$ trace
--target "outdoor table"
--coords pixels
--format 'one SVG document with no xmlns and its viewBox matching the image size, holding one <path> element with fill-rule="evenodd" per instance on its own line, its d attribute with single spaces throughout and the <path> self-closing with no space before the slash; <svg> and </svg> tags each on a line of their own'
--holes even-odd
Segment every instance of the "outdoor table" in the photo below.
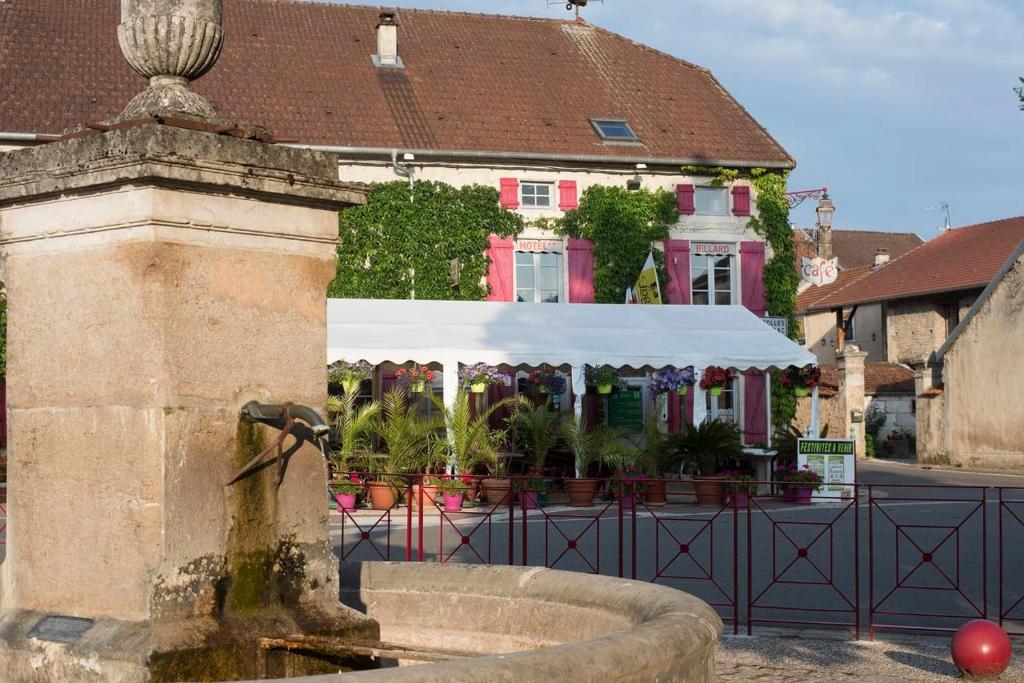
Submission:
<svg viewBox="0 0 1024 683">
<path fill-rule="evenodd" d="M 744 448 L 743 451 L 750 459 L 754 466 L 755 472 L 755 478 L 758 483 L 756 492 L 759 494 L 767 494 L 771 493 L 771 484 L 769 483 L 772 479 L 772 472 L 774 468 L 775 461 L 778 455 L 778 451 L 759 448 Z"/>
</svg>

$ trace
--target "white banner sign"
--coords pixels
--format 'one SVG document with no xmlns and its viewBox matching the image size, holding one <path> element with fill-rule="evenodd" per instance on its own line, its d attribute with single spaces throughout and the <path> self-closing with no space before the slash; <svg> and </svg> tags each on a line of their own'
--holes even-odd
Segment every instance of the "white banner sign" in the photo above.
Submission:
<svg viewBox="0 0 1024 683">
<path fill-rule="evenodd" d="M 828 260 L 818 257 L 812 259 L 802 258 L 801 279 L 803 281 L 818 286 L 827 285 L 835 282 L 839 274 L 838 267 L 837 258 Z"/>
<path fill-rule="evenodd" d="M 851 500 L 855 494 L 853 484 L 856 484 L 855 442 L 851 440 L 827 439 L 806 439 L 800 438 L 798 442 L 797 466 L 801 469 L 805 466 L 811 471 L 817 473 L 822 480 L 821 490 L 813 493 L 812 500 L 816 502 L 823 502 L 841 500 Z"/>
</svg>

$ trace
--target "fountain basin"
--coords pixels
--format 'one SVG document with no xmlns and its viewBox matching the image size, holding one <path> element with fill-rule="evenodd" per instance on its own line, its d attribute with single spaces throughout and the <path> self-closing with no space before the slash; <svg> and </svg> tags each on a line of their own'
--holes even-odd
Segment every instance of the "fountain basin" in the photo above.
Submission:
<svg viewBox="0 0 1024 683">
<path fill-rule="evenodd" d="M 444 662 L 355 673 L 302 678 L 309 683 L 418 682 L 478 683 L 482 681 L 550 682 L 630 681 L 714 681 L 714 653 L 723 622 L 711 607 L 691 595 L 654 584 L 538 568 L 370 562 L 341 565 L 341 600 L 381 624 L 381 640 L 409 647 L 458 651 L 476 655 Z"/>
</svg>

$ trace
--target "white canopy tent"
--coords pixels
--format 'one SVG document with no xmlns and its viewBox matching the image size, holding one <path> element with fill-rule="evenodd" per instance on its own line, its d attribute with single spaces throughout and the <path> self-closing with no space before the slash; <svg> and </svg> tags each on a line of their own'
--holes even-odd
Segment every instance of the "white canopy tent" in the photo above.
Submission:
<svg viewBox="0 0 1024 683">
<path fill-rule="evenodd" d="M 814 355 L 769 326 L 743 306 L 572 305 L 409 300 L 333 300 L 328 301 L 328 362 L 365 360 L 371 363 L 442 363 L 444 400 L 448 406 L 454 405 L 460 363 L 536 367 L 543 364 L 571 366 L 576 415 L 581 414 L 585 365 L 639 368 L 694 367 L 698 374 L 706 367 L 717 366 L 742 371 L 780 369 L 818 364 Z M 705 398 L 698 384 L 695 388 L 694 422 L 705 419 Z M 815 387 L 812 400 L 812 435 L 818 435 L 818 393 Z"/>
</svg>

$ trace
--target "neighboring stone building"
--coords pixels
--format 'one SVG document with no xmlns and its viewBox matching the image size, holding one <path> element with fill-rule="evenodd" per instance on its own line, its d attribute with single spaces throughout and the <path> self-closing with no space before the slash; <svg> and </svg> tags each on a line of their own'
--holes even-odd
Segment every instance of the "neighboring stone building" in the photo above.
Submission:
<svg viewBox="0 0 1024 683">
<path fill-rule="evenodd" d="M 832 311 L 816 309 L 816 304 L 838 291 L 845 288 L 922 244 L 922 240 L 914 233 L 891 233 L 871 231 L 841 230 L 823 231 L 824 235 L 815 235 L 805 229 L 796 229 L 794 233 L 797 249 L 798 259 L 827 254 L 838 259 L 839 274 L 836 282 L 822 286 L 814 286 L 808 283 L 802 284 L 797 303 L 797 312 L 802 328 L 802 343 L 824 363 L 836 363 L 838 342 L 836 314 Z M 887 361 L 884 316 L 880 303 L 844 309 L 844 336 L 846 342 L 855 344 L 863 351 L 868 353 L 868 363 Z"/>
<path fill-rule="evenodd" d="M 193 85 L 226 119 L 260 122 L 280 140 L 334 154 L 343 180 L 372 183 L 408 178 L 442 181 L 453 185 L 482 184 L 500 190 L 502 205 L 535 223 L 575 208 L 585 188 L 595 184 L 668 190 L 676 194 L 681 218 L 664 244 L 670 282 L 664 283 L 669 303 L 744 304 L 760 315 L 765 314 L 763 269 L 770 252 L 748 222 L 757 214 L 757 193 L 746 178 L 721 186 L 705 175 L 683 173 L 683 167 L 790 170 L 796 162 L 707 70 L 584 22 L 407 9 L 388 11 L 366 6 L 266 0 L 224 0 L 224 26 L 229 39 L 217 65 Z M 119 0 L 9 0 L 0 3 L 0 35 L 17 36 L 0 55 L 0 145 L 32 145 L 75 125 L 121 110 L 143 84 L 116 52 Z M 493 300 L 586 303 L 593 301 L 593 245 L 533 226 L 517 240 L 492 239 L 490 285 Z M 766 441 L 764 384 L 761 378 L 737 380 L 719 399 L 720 411 L 745 425 L 751 443 Z M 677 398 L 669 419 L 681 419 Z"/>
<path fill-rule="evenodd" d="M 918 452 L 922 460 L 976 467 L 991 467 L 1024 470 L 1024 402 L 1019 398 L 1024 380 L 1024 239 L 1020 244 L 938 351 L 934 362 L 920 372 L 922 420 L 928 422 L 929 436 Z M 925 385 L 937 377 L 941 379 L 942 390 Z"/>
<path fill-rule="evenodd" d="M 951 462 L 974 466 L 1024 467 L 1014 459 L 1020 450 L 1019 410 L 1015 394 L 1010 394 L 1024 377 L 1024 344 L 1019 333 L 1023 303 L 1014 263 L 1024 236 L 1024 216 L 951 230 L 876 271 L 832 292 L 809 307 L 812 312 L 835 312 L 880 305 L 884 313 L 885 359 L 908 366 L 917 371 L 917 428 L 919 457 L 928 462 Z M 842 334 L 833 327 L 842 346 Z"/>
</svg>

